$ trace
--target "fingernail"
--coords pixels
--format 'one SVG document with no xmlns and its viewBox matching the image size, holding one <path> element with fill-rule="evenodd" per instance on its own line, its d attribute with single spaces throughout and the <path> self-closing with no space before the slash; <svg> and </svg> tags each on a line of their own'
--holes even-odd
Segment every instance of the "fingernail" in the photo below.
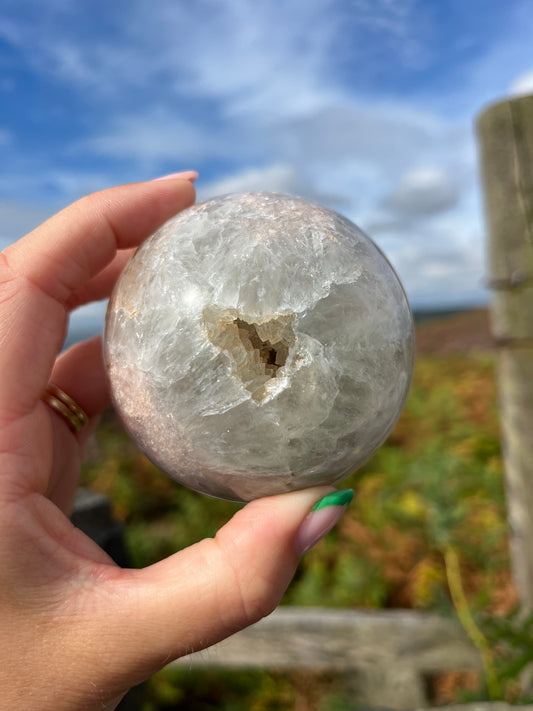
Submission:
<svg viewBox="0 0 533 711">
<path fill-rule="evenodd" d="M 301 556 L 307 552 L 329 532 L 341 518 L 347 506 L 353 498 L 355 492 L 351 489 L 347 489 L 330 492 L 316 502 L 302 523 L 296 535 L 295 544 Z"/>
<path fill-rule="evenodd" d="M 197 171 L 184 171 L 180 172 L 173 173 L 159 177 L 154 179 L 154 181 L 158 181 L 172 179 L 180 179 L 187 180 L 193 183 L 197 180 L 198 176 L 199 175 Z"/>
</svg>

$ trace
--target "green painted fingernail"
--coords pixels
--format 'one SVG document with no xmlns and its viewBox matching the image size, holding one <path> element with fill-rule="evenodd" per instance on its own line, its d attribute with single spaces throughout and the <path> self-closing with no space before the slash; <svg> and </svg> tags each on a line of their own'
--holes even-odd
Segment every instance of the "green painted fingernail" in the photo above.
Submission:
<svg viewBox="0 0 533 711">
<path fill-rule="evenodd" d="M 345 489 L 332 492 L 327 494 L 316 502 L 311 509 L 311 511 L 316 511 L 332 506 L 346 506 L 351 502 L 354 496 L 354 491 L 351 489 Z"/>
</svg>

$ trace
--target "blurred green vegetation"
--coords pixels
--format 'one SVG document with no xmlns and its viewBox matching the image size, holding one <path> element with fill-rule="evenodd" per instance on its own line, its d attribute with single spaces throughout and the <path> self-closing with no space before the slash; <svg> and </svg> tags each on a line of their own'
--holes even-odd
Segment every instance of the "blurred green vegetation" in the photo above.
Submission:
<svg viewBox="0 0 533 711">
<path fill-rule="evenodd" d="M 458 553 L 462 587 L 474 618 L 499 619 L 516 605 L 516 594 L 511 581 L 507 545 L 507 529 L 492 355 L 419 356 L 410 396 L 395 430 L 371 461 L 341 485 L 354 487 L 357 495 L 338 526 L 304 558 L 282 604 L 355 607 L 402 607 L 432 609 L 450 615 L 453 611 L 448 585 L 444 551 L 452 549 Z M 111 413 L 103 419 L 89 459 L 84 466 L 83 483 L 112 497 L 116 516 L 127 524 L 127 541 L 136 566 L 145 566 L 206 536 L 212 536 L 239 506 L 211 499 L 182 488 L 158 471 L 125 437 Z M 146 711 L 161 709 L 228 709 L 330 711 L 343 708 L 343 691 L 337 680 L 318 676 L 302 681 L 305 675 L 275 675 L 267 673 L 200 673 L 175 669 L 154 676 L 150 683 Z M 484 694 L 481 680 L 478 698 Z"/>
<path fill-rule="evenodd" d="M 350 699 L 343 686 L 342 679 L 330 675 L 302 673 L 279 674 L 262 671 L 242 672 L 227 672 L 213 671 L 205 672 L 171 669 L 156 674 L 149 682 L 148 693 L 149 698 L 142 711 L 250 711 L 276 711 L 285 710 L 346 711 L 350 706 Z"/>
</svg>

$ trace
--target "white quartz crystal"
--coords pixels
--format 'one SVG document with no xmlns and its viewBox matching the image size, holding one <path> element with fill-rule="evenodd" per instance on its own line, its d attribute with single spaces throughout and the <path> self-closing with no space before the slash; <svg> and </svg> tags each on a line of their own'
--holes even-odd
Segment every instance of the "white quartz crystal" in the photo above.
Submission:
<svg viewBox="0 0 533 711">
<path fill-rule="evenodd" d="M 126 269 L 110 301 L 106 322 L 105 353 L 115 407 L 132 437 L 160 468 L 188 487 L 221 498 L 245 500 L 320 484 L 333 484 L 354 471 L 378 449 L 392 429 L 403 406 L 412 377 L 414 345 L 412 316 L 403 288 L 388 261 L 370 239 L 351 222 L 331 210 L 296 197 L 265 193 L 227 195 L 192 207 L 172 218 L 144 243 Z"/>
</svg>

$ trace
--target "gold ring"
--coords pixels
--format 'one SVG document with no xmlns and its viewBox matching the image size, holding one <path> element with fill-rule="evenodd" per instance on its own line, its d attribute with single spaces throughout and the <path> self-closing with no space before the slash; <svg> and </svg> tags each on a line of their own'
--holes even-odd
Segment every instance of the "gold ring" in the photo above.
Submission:
<svg viewBox="0 0 533 711">
<path fill-rule="evenodd" d="M 82 408 L 68 395 L 56 385 L 49 383 L 41 396 L 42 400 L 64 418 L 73 432 L 79 432 L 87 423 L 89 418 Z"/>
</svg>

